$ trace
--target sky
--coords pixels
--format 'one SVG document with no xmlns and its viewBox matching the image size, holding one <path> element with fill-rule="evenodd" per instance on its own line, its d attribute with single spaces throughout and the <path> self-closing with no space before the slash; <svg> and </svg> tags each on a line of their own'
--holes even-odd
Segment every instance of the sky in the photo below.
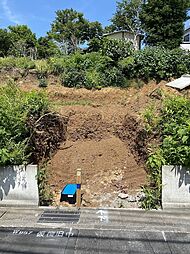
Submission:
<svg viewBox="0 0 190 254">
<path fill-rule="evenodd" d="M 36 33 L 37 37 L 44 36 L 50 29 L 50 25 L 55 19 L 55 11 L 64 9 L 68 8 L 72 8 L 80 12 L 83 12 L 85 17 L 90 21 L 98 21 L 104 25 L 102 26 L 108 25 L 110 19 L 114 13 L 116 8 L 116 0 L 0 0 L 0 28 L 5 28 L 10 25 L 25 24 L 29 26 L 34 33 Z"/>
</svg>

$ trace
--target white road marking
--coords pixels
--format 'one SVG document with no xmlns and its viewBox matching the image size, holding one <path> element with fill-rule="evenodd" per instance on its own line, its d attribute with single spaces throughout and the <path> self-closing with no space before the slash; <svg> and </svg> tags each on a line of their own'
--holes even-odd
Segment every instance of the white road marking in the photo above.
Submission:
<svg viewBox="0 0 190 254">
<path fill-rule="evenodd" d="M 160 231 L 162 232 L 162 236 L 163 236 L 165 243 L 167 241 L 166 236 L 164 231 Z"/>
<path fill-rule="evenodd" d="M 104 210 L 99 210 L 95 213 L 97 214 L 101 214 L 97 217 L 100 219 L 100 222 L 104 222 L 108 223 L 109 222 L 108 215 L 108 211 Z"/>
</svg>

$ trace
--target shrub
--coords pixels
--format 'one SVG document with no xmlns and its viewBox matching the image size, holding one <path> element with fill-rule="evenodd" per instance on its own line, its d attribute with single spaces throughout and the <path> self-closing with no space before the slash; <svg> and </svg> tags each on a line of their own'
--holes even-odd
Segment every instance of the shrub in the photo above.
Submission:
<svg viewBox="0 0 190 254">
<path fill-rule="evenodd" d="M 40 79 L 47 78 L 48 74 L 49 74 L 50 70 L 49 66 L 46 60 L 36 60 L 35 63 L 35 68 L 37 72 L 37 76 L 39 80 Z"/>
<path fill-rule="evenodd" d="M 145 119 L 149 119 L 148 123 L 154 131 L 157 129 L 157 135 L 160 136 L 161 142 L 157 149 L 154 148 L 149 155 L 147 162 L 147 164 L 149 171 L 149 186 L 144 186 L 145 195 L 146 195 L 145 199 L 142 203 L 142 207 L 147 209 L 158 208 L 161 204 L 161 167 L 164 165 L 179 165 L 186 166 L 188 169 L 190 166 L 190 100 L 179 96 L 173 96 L 175 97 L 170 97 L 165 100 L 159 117 L 154 120 L 155 116 L 151 116 L 152 112 L 144 115 Z"/>
<path fill-rule="evenodd" d="M 98 39 L 96 38 L 90 41 L 92 42 L 89 43 L 89 47 L 88 51 L 91 52 L 100 52 L 102 55 L 110 57 L 114 62 L 116 62 L 120 59 L 126 58 L 127 57 L 132 54 L 132 53 L 134 50 L 132 44 L 132 43 L 122 40 L 111 39 L 107 38 L 103 37 L 105 38 Z"/>
<path fill-rule="evenodd" d="M 51 73 L 57 75 L 59 75 L 63 73 L 65 69 L 66 61 L 67 57 L 55 58 L 56 57 L 52 58 L 51 58 L 47 60 L 50 70 Z"/>
<path fill-rule="evenodd" d="M 35 92 L 26 93 L 22 92 L 13 84 L 9 84 L 6 86 L 0 88 L 0 165 L 15 164 L 22 164 L 27 162 L 29 158 L 30 154 L 30 149 L 28 146 L 29 132 L 26 125 L 27 119 L 33 115 L 38 116 L 47 110 L 48 106 L 47 100 L 43 94 Z"/>
<path fill-rule="evenodd" d="M 176 49 L 172 50 L 156 47 L 148 47 L 140 51 L 136 51 L 130 56 L 120 61 L 119 65 L 121 69 L 126 76 L 131 79 L 135 78 L 139 78 L 144 80 L 155 79 L 159 81 L 162 80 L 168 80 L 171 78 L 177 78 L 184 74 L 188 72 L 190 67 L 190 54 L 185 51 L 181 49 Z"/>
<path fill-rule="evenodd" d="M 4 58 L 0 58 L 0 69 L 3 68 L 7 69 L 11 69 L 15 68 L 15 67 L 20 69 L 27 70 L 35 68 L 35 62 L 30 59 L 26 57 L 15 58 L 13 57 L 8 57 Z"/>
<path fill-rule="evenodd" d="M 84 55 L 77 53 L 72 55 L 67 59 L 65 67 L 64 72 L 61 76 L 61 80 L 63 85 L 69 87 L 84 87 L 88 89 L 95 87 L 120 86 L 124 86 L 125 80 L 121 71 L 115 66 L 113 60 L 106 56 L 104 56 L 100 53 L 95 52 L 91 53 L 88 53 Z"/>
</svg>

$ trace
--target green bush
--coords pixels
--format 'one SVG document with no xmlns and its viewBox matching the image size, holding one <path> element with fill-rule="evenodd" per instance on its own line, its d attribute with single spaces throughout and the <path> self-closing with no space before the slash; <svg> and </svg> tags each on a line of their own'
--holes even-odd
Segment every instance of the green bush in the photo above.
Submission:
<svg viewBox="0 0 190 254">
<path fill-rule="evenodd" d="M 116 62 L 120 59 L 126 58 L 127 57 L 131 55 L 134 50 L 132 44 L 132 43 L 122 40 L 111 39 L 107 38 L 103 37 L 105 38 L 98 39 L 96 38 L 91 40 L 91 41 L 89 44 L 88 52 L 100 52 L 102 55 L 110 57 L 114 62 Z"/>
<path fill-rule="evenodd" d="M 104 56 L 100 53 L 94 52 L 92 53 L 88 53 L 84 55 L 78 53 L 74 54 L 67 58 L 65 67 L 64 72 L 61 76 L 61 80 L 63 85 L 69 87 L 84 87 L 88 89 L 100 87 L 115 86 L 124 86 L 125 82 L 124 77 L 122 73 L 114 64 L 113 60 L 106 56 Z"/>
<path fill-rule="evenodd" d="M 29 132 L 27 128 L 27 119 L 32 116 L 39 116 L 48 109 L 48 102 L 44 94 L 35 92 L 31 92 L 27 93 L 20 91 L 13 83 L 8 85 L 0 88 L 0 165 L 15 164 L 22 164 L 27 162 L 30 155 L 30 149 L 28 146 Z"/>
<path fill-rule="evenodd" d="M 162 136 L 163 140 L 162 145 L 163 155 L 168 165 L 181 165 L 185 166 L 190 167 L 190 100 L 185 98 L 177 96 L 166 100 L 162 112 L 162 119 L 161 123 L 162 131 Z"/>
<path fill-rule="evenodd" d="M 55 58 L 56 57 L 52 58 L 49 58 L 47 61 L 47 62 L 49 66 L 50 71 L 52 74 L 59 75 L 63 73 L 65 69 L 66 63 L 66 61 L 67 57 Z"/>
<path fill-rule="evenodd" d="M 15 58 L 13 57 L 8 57 L 4 58 L 0 58 L 0 69 L 4 68 L 7 69 L 19 68 L 20 69 L 27 70 L 35 68 L 35 62 L 30 59 L 26 57 Z"/>
<path fill-rule="evenodd" d="M 161 142 L 157 149 L 152 149 L 147 161 L 147 165 L 149 170 L 149 186 L 144 186 L 144 191 L 146 196 L 144 201 L 142 203 L 142 207 L 147 209 L 158 208 L 161 204 L 161 167 L 164 165 L 179 165 L 186 166 L 188 169 L 190 166 L 190 100 L 183 97 L 177 96 L 166 98 L 163 104 L 163 107 L 160 113 L 159 117 L 152 116 L 152 112 L 144 115 L 146 121 L 149 119 L 148 123 L 152 130 L 157 130 L 157 136 L 160 137 Z"/>
<path fill-rule="evenodd" d="M 119 65 L 121 69 L 127 78 L 132 79 L 137 78 L 142 79 L 147 81 L 151 79 L 155 79 L 159 81 L 162 80 L 168 80 L 172 77 L 173 78 L 177 78 L 184 74 L 189 72 L 190 68 L 190 54 L 182 49 L 176 49 L 172 50 L 156 47 L 148 47 L 140 51 L 136 51 L 130 56 L 119 61 Z"/>
<path fill-rule="evenodd" d="M 37 74 L 38 79 L 42 79 L 47 78 L 47 77 L 50 72 L 50 68 L 46 60 L 36 60 L 35 63 L 35 67 Z"/>
</svg>

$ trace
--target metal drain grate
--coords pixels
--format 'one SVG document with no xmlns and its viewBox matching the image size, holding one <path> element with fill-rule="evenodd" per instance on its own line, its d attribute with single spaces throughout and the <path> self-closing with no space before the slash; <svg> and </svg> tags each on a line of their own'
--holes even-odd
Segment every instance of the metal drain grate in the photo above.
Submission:
<svg viewBox="0 0 190 254">
<path fill-rule="evenodd" d="M 40 223 L 73 223 L 77 223 L 79 220 L 80 216 L 80 212 L 78 211 L 60 211 L 54 210 L 48 211 L 48 210 L 43 212 L 38 221 Z"/>
</svg>

